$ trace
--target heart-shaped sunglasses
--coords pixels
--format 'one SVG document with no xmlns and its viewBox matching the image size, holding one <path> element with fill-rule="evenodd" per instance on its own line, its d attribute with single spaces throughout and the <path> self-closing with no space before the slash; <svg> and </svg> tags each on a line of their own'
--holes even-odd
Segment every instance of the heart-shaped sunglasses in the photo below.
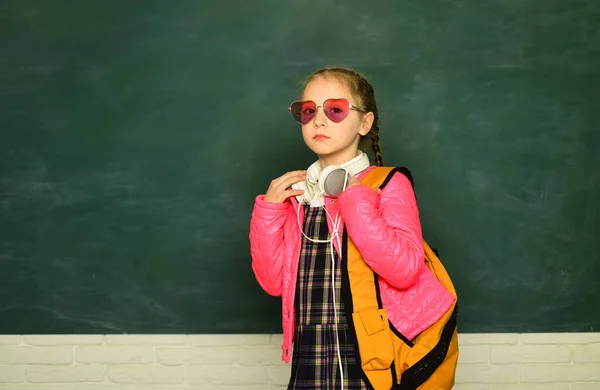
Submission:
<svg viewBox="0 0 600 390">
<path fill-rule="evenodd" d="M 365 111 L 351 104 L 349 100 L 344 98 L 329 98 L 322 104 L 323 111 L 327 118 L 336 123 L 340 122 L 348 116 L 350 110 L 355 110 L 365 114 Z M 309 123 L 314 117 L 319 107 L 314 101 L 308 100 L 303 101 L 294 101 L 288 108 L 294 120 L 303 125 Z"/>
</svg>

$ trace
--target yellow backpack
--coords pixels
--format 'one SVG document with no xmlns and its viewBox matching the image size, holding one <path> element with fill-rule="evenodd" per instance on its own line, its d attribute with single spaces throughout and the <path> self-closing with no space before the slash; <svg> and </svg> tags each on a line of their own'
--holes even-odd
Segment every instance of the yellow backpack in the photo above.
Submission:
<svg viewBox="0 0 600 390">
<path fill-rule="evenodd" d="M 386 310 L 382 306 L 377 277 L 364 261 L 351 239 L 345 233 L 344 250 L 346 263 L 344 277 L 350 288 L 352 303 L 352 325 L 358 344 L 358 351 L 364 376 L 373 389 L 428 390 L 447 390 L 453 387 L 458 357 L 457 308 L 456 302 L 439 320 L 412 340 L 408 340 L 395 329 L 388 320 Z M 383 188 L 397 171 L 406 175 L 412 184 L 412 176 L 407 168 L 377 167 L 366 174 L 361 183 L 374 189 Z M 434 251 L 423 241 L 426 264 L 446 289 L 456 297 L 456 291 L 448 274 Z"/>
</svg>

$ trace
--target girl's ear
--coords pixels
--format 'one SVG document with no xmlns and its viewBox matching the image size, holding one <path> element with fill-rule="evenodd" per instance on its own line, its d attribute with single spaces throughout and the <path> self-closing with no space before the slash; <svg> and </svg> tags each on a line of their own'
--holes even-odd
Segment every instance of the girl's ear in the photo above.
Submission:
<svg viewBox="0 0 600 390">
<path fill-rule="evenodd" d="M 360 135 L 364 136 L 368 134 L 371 129 L 372 125 L 374 121 L 374 114 L 371 112 L 367 112 L 369 113 L 364 114 L 361 126 L 361 130 L 359 132 Z"/>
</svg>

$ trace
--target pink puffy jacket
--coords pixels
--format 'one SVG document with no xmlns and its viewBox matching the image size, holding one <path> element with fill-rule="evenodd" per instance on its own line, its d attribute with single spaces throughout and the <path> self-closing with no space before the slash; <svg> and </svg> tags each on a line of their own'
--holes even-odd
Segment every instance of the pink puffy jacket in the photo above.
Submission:
<svg viewBox="0 0 600 390">
<path fill-rule="evenodd" d="M 397 172 L 379 195 L 371 188 L 364 186 L 351 186 L 337 199 L 325 198 L 325 207 L 331 216 L 335 217 L 338 212 L 342 220 L 339 233 L 341 238 L 344 226 L 365 261 L 378 275 L 382 303 L 393 326 L 407 338 L 412 339 L 439 319 L 454 303 L 455 297 L 444 288 L 425 264 L 418 208 L 410 182 L 402 173 Z M 293 197 L 281 204 L 266 202 L 263 194 L 256 197 L 250 225 L 250 244 L 253 270 L 260 286 L 270 295 L 282 296 L 283 360 L 289 364 L 294 333 L 295 321 L 294 303 L 302 237 L 297 220 L 298 203 Z M 303 206 L 300 210 L 300 226 L 303 226 Z M 372 167 L 364 171 L 358 177 L 359 181 Z M 334 244 L 339 255 L 340 249 L 335 239 Z M 328 217 L 330 233 L 333 225 Z"/>
</svg>

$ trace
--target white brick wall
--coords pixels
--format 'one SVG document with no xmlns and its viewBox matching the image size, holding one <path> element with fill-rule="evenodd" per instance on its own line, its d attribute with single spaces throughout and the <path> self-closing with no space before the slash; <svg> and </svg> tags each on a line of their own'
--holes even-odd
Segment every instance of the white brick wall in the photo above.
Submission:
<svg viewBox="0 0 600 390">
<path fill-rule="evenodd" d="M 282 335 L 26 335 L 22 336 L 0 335 L 0 390 L 82 390 L 138 390 L 285 389 L 289 375 L 289 367 L 280 361 Z M 463 334 L 459 335 L 460 355 L 456 390 L 600 390 L 600 333 L 562 333 L 558 334 Z"/>
</svg>

